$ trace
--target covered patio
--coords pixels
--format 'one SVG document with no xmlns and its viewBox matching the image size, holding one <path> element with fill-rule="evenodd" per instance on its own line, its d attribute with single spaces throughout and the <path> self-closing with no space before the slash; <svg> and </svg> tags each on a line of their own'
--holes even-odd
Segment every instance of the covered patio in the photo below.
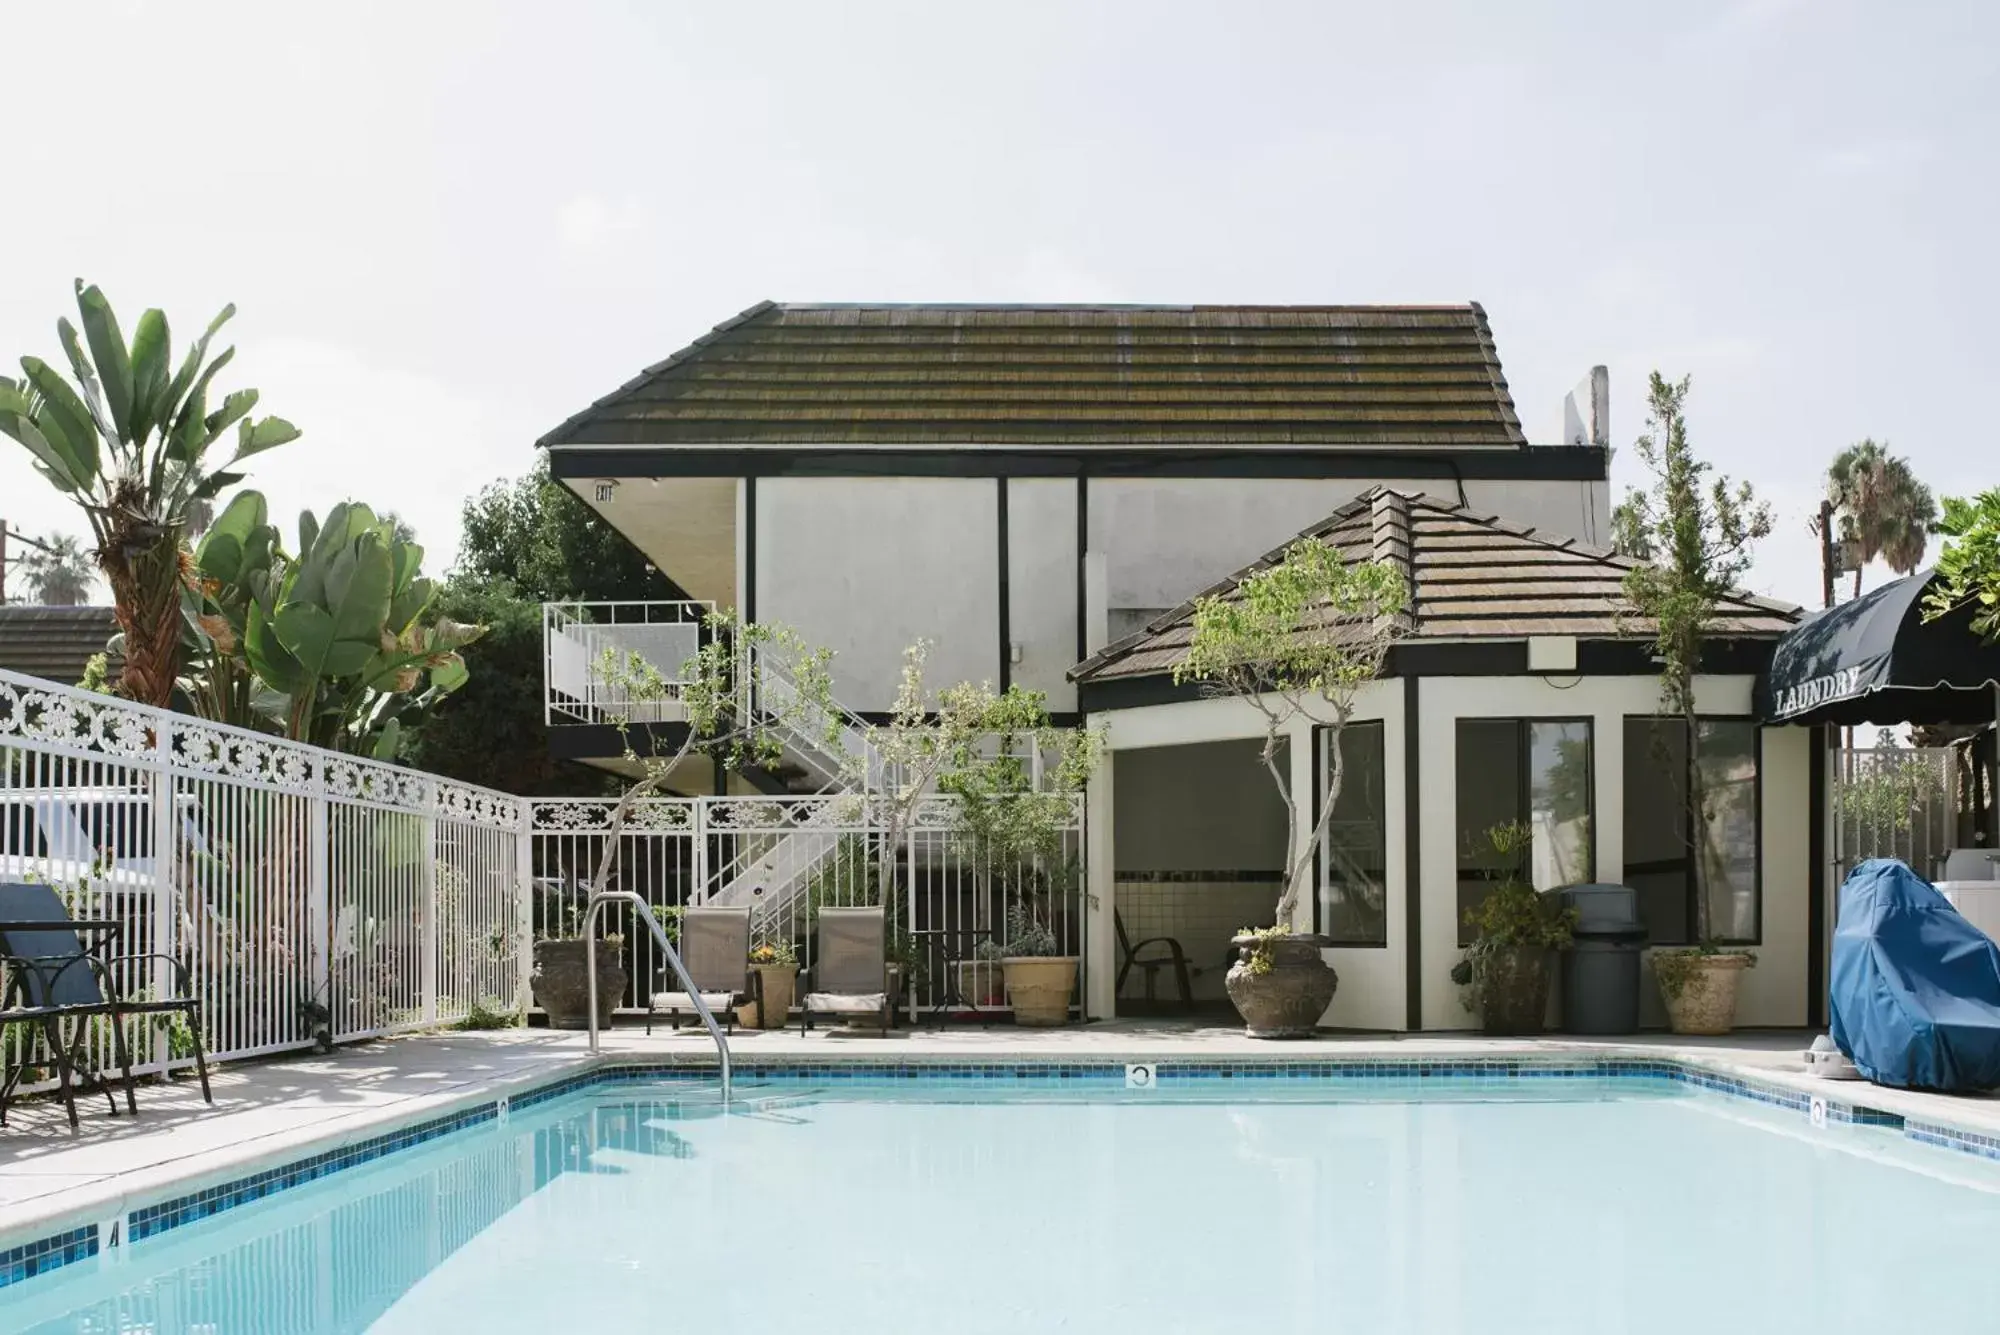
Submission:
<svg viewBox="0 0 2000 1335">
<path fill-rule="evenodd" d="M 1292 926 L 1332 938 L 1325 954 L 1342 981 L 1322 1024 L 1347 1031 L 1455 1030 L 1474 1026 L 1448 974 L 1467 943 L 1463 912 L 1486 894 L 1496 870 L 1484 833 L 1499 822 L 1527 824 L 1538 888 L 1596 880 L 1635 886 L 1654 946 L 1693 939 L 1692 836 L 1674 778 L 1691 748 L 1716 799 L 1707 832 L 1720 854 L 1709 873 L 1720 934 L 1756 950 L 1760 966 L 1745 977 L 1739 1021 L 1748 1026 L 1805 1025 L 1812 1009 L 1813 755 L 1807 730 L 1762 725 L 1752 709 L 1757 677 L 1799 609 L 1742 593 L 1724 602 L 1697 680 L 1698 727 L 1659 716 L 1658 665 L 1621 592 L 1631 562 L 1555 535 L 1545 536 L 1437 497 L 1377 489 L 1300 535 L 1336 546 L 1346 558 L 1395 561 L 1408 573 L 1412 612 L 1381 677 L 1360 689 L 1342 742 L 1346 774 L 1315 883 Z M 1131 987 L 1117 991 L 1116 915 L 1141 899 L 1159 829 L 1171 825 L 1187 848 L 1184 862 L 1271 860 L 1268 828 L 1285 828 L 1276 790 L 1258 758 L 1264 717 L 1245 700 L 1213 697 L 1172 677 L 1190 636 L 1194 599 L 1091 656 L 1074 671 L 1086 715 L 1106 728 L 1111 758 L 1089 791 L 1092 1017 L 1130 1014 Z M 1235 927 L 1269 922 L 1248 914 L 1277 900 L 1275 879 L 1253 901 L 1204 868 L 1178 909 L 1187 937 L 1210 944 L 1202 923 L 1237 916 Z M 1317 815 L 1328 787 L 1330 730 L 1301 721 L 1283 741 L 1283 773 Z M 1179 798 L 1163 802 L 1155 775 L 1180 774 Z M 1644 1024 L 1664 1024 L 1658 1000 L 1646 987 Z M 1226 596 L 1248 569 L 1205 592 Z"/>
</svg>

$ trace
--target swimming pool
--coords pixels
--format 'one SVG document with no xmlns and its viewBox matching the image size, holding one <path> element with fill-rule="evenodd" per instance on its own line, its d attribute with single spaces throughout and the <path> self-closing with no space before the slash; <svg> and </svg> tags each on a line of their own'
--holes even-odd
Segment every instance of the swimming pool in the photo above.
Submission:
<svg viewBox="0 0 2000 1335">
<path fill-rule="evenodd" d="M 773 1079 L 747 1073 L 726 1115 L 710 1081 L 669 1080 L 588 1085 L 201 1219 L 133 1216 L 133 1242 L 0 1291 L 0 1330 L 32 1332 L 546 1332 L 634 1330 L 857 1332 L 1135 1331 L 1590 1332 L 1975 1330 L 2000 1326 L 2000 1163 L 1919 1145 L 1891 1126 L 1814 1125 L 1801 1114 L 1647 1075 L 1560 1079 L 1174 1080 L 1131 1091 L 1108 1079 L 832 1079 L 805 1072 Z"/>
</svg>

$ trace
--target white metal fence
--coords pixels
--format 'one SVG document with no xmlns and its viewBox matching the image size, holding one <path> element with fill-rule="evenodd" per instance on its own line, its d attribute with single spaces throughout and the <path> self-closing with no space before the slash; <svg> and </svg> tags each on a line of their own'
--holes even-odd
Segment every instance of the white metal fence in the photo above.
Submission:
<svg viewBox="0 0 2000 1335">
<path fill-rule="evenodd" d="M 74 916 L 122 923 L 118 954 L 152 954 L 125 967 L 117 982 L 131 993 L 173 991 L 172 958 L 189 968 L 209 1053 L 224 1060 L 310 1046 L 315 1039 L 308 1004 L 325 1009 L 336 1041 L 454 1021 L 483 999 L 513 1006 L 525 998 L 527 840 L 524 803 L 507 795 L 0 671 L 0 881 L 39 880 L 56 886 Z M 183 1035 L 168 1028 L 134 1034 L 135 1070 L 156 1071 L 192 1060 Z M 17 1026 L 8 1041 L 34 1042 Z"/>
<path fill-rule="evenodd" d="M 751 906 L 755 941 L 792 943 L 803 966 L 811 967 L 818 907 L 887 903 L 891 961 L 906 1014 L 1005 1009 L 995 969 L 974 956 L 981 941 L 1006 945 L 1008 908 L 1024 904 L 1053 932 L 1060 952 L 1083 956 L 1081 799 L 1074 799 L 1053 855 L 1001 866 L 982 861 L 960 828 L 955 798 L 925 797 L 886 877 L 883 867 L 889 823 L 881 802 L 853 796 L 662 798 L 639 801 L 623 832 L 610 888 L 636 892 L 662 916 L 687 905 Z M 609 800 L 550 800 L 531 803 L 537 935 L 571 919 L 597 869 L 616 803 Z M 628 979 L 624 1009 L 643 1009 L 662 966 L 648 934 L 627 930 L 622 948 Z"/>
<path fill-rule="evenodd" d="M 1831 791 L 1837 885 L 1858 862 L 1877 857 L 1901 859 L 1921 875 L 1932 879 L 1939 875 L 1944 859 L 1958 841 L 1960 800 L 1958 754 L 1951 748 L 1914 748 L 1882 747 L 1836 750 Z"/>
<path fill-rule="evenodd" d="M 544 676 L 545 720 L 548 724 L 677 722 L 685 718 L 674 686 L 681 682 L 685 665 L 700 650 L 704 618 L 714 611 L 714 603 L 691 601 L 556 602 L 544 605 Z M 665 692 L 635 691 L 631 683 L 604 672 L 604 656 L 609 652 L 621 661 L 633 654 L 659 674 Z"/>
</svg>

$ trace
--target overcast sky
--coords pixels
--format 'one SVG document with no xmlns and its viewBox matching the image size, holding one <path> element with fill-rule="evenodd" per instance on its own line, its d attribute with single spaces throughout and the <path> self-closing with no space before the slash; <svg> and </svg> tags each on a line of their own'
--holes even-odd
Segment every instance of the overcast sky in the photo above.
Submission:
<svg viewBox="0 0 2000 1335">
<path fill-rule="evenodd" d="M 126 4 L 6 2 L 0 124 L 8 125 L 0 358 L 60 357 L 53 330 L 77 274 L 103 285 L 127 327 L 147 305 L 166 309 L 180 347 L 227 300 L 239 305 L 231 386 L 255 385 L 306 437 L 258 461 L 254 479 L 284 515 L 352 496 L 402 513 L 445 564 L 466 493 L 529 466 L 536 436 L 636 371 L 756 301 L 1484 302 L 1524 426 L 1536 441 L 1560 438 L 1562 397 L 1594 362 L 1610 366 L 1616 443 L 1639 431 L 1645 373 L 1693 374 L 1692 435 L 1702 453 L 1756 484 L 1780 511 L 1753 578 L 1760 591 L 1816 602 L 1816 546 L 1803 529 L 1830 454 L 1863 434 L 1886 439 L 1945 494 L 2000 482 L 1988 415 L 1999 305 L 2000 5 L 1956 3 L 1516 3 L 746 4 Z M 82 528 L 10 441 L 0 441 L 0 515 L 30 532 Z M 1615 490 L 1636 478 L 1629 449 L 1614 464 Z"/>
</svg>

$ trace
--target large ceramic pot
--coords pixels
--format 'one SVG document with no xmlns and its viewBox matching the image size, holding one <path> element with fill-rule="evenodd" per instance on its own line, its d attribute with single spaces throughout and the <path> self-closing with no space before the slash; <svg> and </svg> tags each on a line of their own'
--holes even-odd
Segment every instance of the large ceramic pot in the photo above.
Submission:
<svg viewBox="0 0 2000 1335">
<path fill-rule="evenodd" d="M 1239 935 L 1231 941 L 1240 954 L 1225 976 L 1225 986 L 1251 1037 L 1270 1039 L 1310 1038 L 1337 991 L 1337 972 L 1320 955 L 1327 939 L 1313 934 L 1294 934 L 1272 938 Z M 1252 964 L 1260 942 L 1268 955 L 1269 967 L 1260 971 Z"/>
<path fill-rule="evenodd" d="M 1047 1027 L 1064 1025 L 1069 1020 L 1070 998 L 1075 986 L 1079 962 L 1077 957 L 1008 957 L 1001 960 L 1005 988 L 1017 1025 Z"/>
<path fill-rule="evenodd" d="M 1746 953 L 1661 952 L 1655 959 L 1657 978 L 1662 960 L 1672 960 L 1667 977 L 1659 979 L 1672 1033 L 1688 1035 L 1725 1035 L 1733 1029 L 1739 982 L 1742 971 L 1754 964 L 1754 958 Z"/>
<path fill-rule="evenodd" d="M 540 940 L 534 944 L 531 988 L 536 1004 L 546 1012 L 550 1028 L 572 1030 L 588 1028 L 589 978 L 586 968 L 586 942 L 582 939 Z M 599 1028 L 610 1027 L 629 980 L 618 947 L 600 940 L 596 950 L 596 962 Z"/>
<path fill-rule="evenodd" d="M 1483 1032 L 1495 1036 L 1541 1034 L 1545 1029 L 1553 952 L 1538 946 L 1514 945 L 1497 947 L 1479 954 L 1472 965 L 1473 985 L 1480 1004 Z"/>
<path fill-rule="evenodd" d="M 796 964 L 773 964 L 752 964 L 749 969 L 758 977 L 761 1005 L 758 1024 L 762 1029 L 782 1029 L 785 1025 L 795 997 L 798 968 Z"/>
</svg>

